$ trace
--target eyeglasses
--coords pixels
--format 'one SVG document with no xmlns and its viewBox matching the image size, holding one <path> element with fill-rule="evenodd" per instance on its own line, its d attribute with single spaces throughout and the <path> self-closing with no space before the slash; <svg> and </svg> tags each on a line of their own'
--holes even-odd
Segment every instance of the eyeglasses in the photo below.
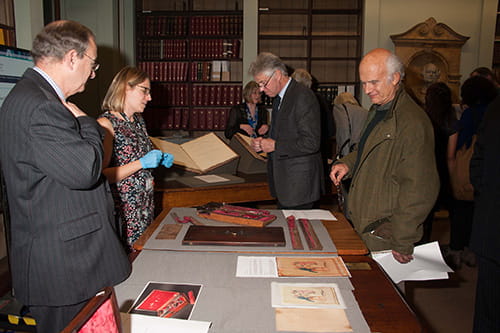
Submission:
<svg viewBox="0 0 500 333">
<path fill-rule="evenodd" d="M 269 77 L 265 83 L 258 83 L 259 88 L 262 89 L 266 88 L 273 76 L 276 71 L 273 71 L 273 72 Z"/>
<path fill-rule="evenodd" d="M 99 69 L 100 65 L 96 60 L 91 57 L 84 52 L 83 54 L 87 57 L 92 60 L 92 71 L 95 72 Z"/>
<path fill-rule="evenodd" d="M 151 93 L 151 89 L 147 87 L 141 85 L 137 85 L 137 87 L 141 88 L 142 91 L 145 96 L 150 95 Z"/>
</svg>

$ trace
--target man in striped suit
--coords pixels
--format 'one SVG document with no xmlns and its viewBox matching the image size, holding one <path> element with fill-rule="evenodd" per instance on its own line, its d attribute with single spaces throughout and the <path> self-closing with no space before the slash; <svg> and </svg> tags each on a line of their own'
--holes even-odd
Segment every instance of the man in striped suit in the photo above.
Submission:
<svg viewBox="0 0 500 333">
<path fill-rule="evenodd" d="M 0 111 L 0 160 L 6 187 L 10 213 L 10 258 L 14 297 L 29 307 L 36 320 L 38 333 L 55 333 L 63 329 L 93 295 L 103 287 L 118 284 L 130 274 L 131 267 L 125 252 L 119 240 L 114 222 L 112 200 L 108 184 L 101 173 L 103 154 L 101 129 L 95 120 L 88 116 L 75 105 L 66 101 L 68 97 L 84 90 L 87 80 L 94 78 L 97 68 L 97 48 L 94 35 L 87 27 L 72 21 L 57 21 L 49 24 L 37 35 L 33 43 L 32 53 L 35 67 L 28 69 L 6 98 Z"/>
</svg>

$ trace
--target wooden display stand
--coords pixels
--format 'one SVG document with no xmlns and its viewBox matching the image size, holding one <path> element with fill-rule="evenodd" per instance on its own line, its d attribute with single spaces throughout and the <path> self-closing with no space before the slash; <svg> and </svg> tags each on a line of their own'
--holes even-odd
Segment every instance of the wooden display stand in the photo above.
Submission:
<svg viewBox="0 0 500 333">
<path fill-rule="evenodd" d="M 267 159 L 264 155 L 256 153 L 250 146 L 251 138 L 243 135 L 239 133 L 236 133 L 231 140 L 229 145 L 240 157 L 237 169 L 237 171 L 246 174 L 259 174 L 267 172 Z"/>
<path fill-rule="evenodd" d="M 408 89 L 423 105 L 425 101 L 425 95 L 427 87 L 434 82 L 443 82 L 447 84 L 452 91 L 455 102 L 458 102 L 460 81 L 460 66 L 461 48 L 469 38 L 459 34 L 444 23 L 437 23 L 435 19 L 431 17 L 424 22 L 418 24 L 404 33 L 390 36 L 395 45 L 395 53 L 399 56 L 406 67 L 405 85 Z"/>
</svg>

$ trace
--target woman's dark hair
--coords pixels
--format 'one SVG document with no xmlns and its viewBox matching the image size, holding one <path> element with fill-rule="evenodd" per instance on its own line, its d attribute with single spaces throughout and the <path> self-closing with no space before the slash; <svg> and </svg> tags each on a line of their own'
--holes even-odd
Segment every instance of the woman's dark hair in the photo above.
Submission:
<svg viewBox="0 0 500 333">
<path fill-rule="evenodd" d="M 450 124 L 453 118 L 456 117 L 454 109 L 452 105 L 452 94 L 451 90 L 448 85 L 443 82 L 438 82 L 433 84 L 432 84 L 427 88 L 425 98 L 425 110 L 434 124 L 441 128 L 443 128 Z"/>
<path fill-rule="evenodd" d="M 472 76 L 465 81 L 462 85 L 461 89 L 461 93 L 462 103 L 471 106 L 478 104 L 487 104 L 491 102 L 497 95 L 497 91 L 493 82 L 481 76 Z"/>
</svg>

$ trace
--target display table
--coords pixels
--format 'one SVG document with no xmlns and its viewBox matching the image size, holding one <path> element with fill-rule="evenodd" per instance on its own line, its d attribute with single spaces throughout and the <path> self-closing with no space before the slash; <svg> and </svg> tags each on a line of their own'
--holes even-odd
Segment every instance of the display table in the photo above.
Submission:
<svg viewBox="0 0 500 333">
<path fill-rule="evenodd" d="M 422 327 L 414 313 L 406 303 L 385 273 L 381 270 L 376 262 L 366 255 L 368 251 L 349 223 L 341 213 L 334 212 L 339 221 L 326 221 L 322 222 L 340 254 L 348 266 L 352 276 L 350 280 L 354 288 L 354 294 L 364 317 L 372 332 L 396 333 L 403 332 L 422 332 Z M 169 210 L 164 210 L 138 241 L 134 244 L 134 248 L 141 250 L 148 239 L 168 214 Z M 138 289 L 137 294 L 147 279 L 161 280 L 168 279 L 170 269 L 176 269 L 171 267 L 163 267 L 164 276 L 154 276 L 142 277 L 140 283 L 135 283 L 134 292 L 128 289 L 127 294 L 119 296 L 130 300 L 138 295 L 133 293 Z M 193 267 L 189 262 L 178 268 L 195 275 L 206 276 L 207 272 L 203 267 Z M 161 251 L 143 250 L 148 253 L 153 252 L 160 258 L 164 256 L 181 255 L 174 251 Z M 224 270 L 222 274 L 234 275 L 235 267 L 231 266 Z M 141 263 L 134 264 L 134 269 L 143 269 Z M 226 294 L 228 290 L 221 288 L 219 292 Z M 120 294 L 126 289 L 121 287 L 117 289 Z M 266 302 L 265 306 L 268 307 L 268 299 L 261 302 Z M 130 286 L 131 281 L 127 280 L 126 283 Z M 199 253 L 191 255 L 208 255 Z M 188 258 L 190 253 L 184 253 Z M 122 304 L 126 307 L 132 304 Z M 183 282 L 181 281 L 166 281 L 170 282 Z M 239 300 L 236 295 L 234 301 Z"/>
<path fill-rule="evenodd" d="M 168 210 L 173 207 L 187 207 L 201 205 L 211 201 L 216 202 L 235 203 L 261 201 L 274 200 L 269 191 L 267 179 L 267 174 L 242 174 L 238 173 L 237 176 L 246 180 L 242 183 L 223 185 L 208 185 L 204 187 L 191 187 L 174 180 L 167 181 L 155 180 L 155 191 L 158 196 L 161 206 L 161 210 Z"/>
</svg>

